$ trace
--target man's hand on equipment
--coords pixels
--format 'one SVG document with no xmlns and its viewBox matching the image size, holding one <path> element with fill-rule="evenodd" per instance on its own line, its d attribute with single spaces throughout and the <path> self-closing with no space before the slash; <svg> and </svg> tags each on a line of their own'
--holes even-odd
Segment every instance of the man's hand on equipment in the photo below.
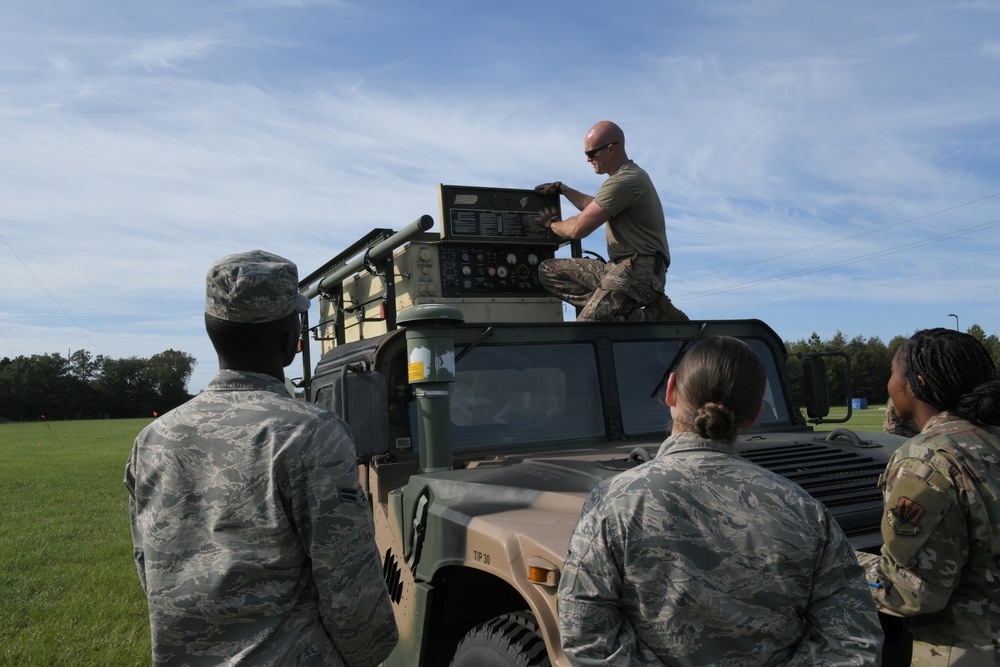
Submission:
<svg viewBox="0 0 1000 667">
<path fill-rule="evenodd" d="M 544 224 L 546 228 L 550 227 L 553 222 L 561 221 L 557 207 L 546 207 L 540 211 L 536 218 L 536 221 Z"/>
<path fill-rule="evenodd" d="M 535 187 L 534 190 L 538 194 L 547 196 L 550 195 L 560 195 L 562 192 L 562 186 L 561 182 L 558 181 L 554 182 L 541 184 Z"/>
</svg>

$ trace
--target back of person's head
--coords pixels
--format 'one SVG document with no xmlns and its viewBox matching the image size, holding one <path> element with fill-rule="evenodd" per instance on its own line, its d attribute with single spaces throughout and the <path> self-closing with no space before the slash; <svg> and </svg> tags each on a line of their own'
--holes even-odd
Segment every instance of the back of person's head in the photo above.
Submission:
<svg viewBox="0 0 1000 667">
<path fill-rule="evenodd" d="M 996 378 L 995 364 L 985 346 L 973 336 L 953 329 L 935 328 L 919 331 L 901 345 L 897 353 L 897 360 L 903 364 L 910 389 L 915 397 L 939 410 L 949 410 L 970 421 L 1000 425 L 1000 382 Z"/>
<path fill-rule="evenodd" d="M 206 297 L 205 314 L 206 330 L 219 355 L 234 367 L 253 367 L 263 358 L 270 358 L 276 354 L 276 341 L 299 328 L 300 313 L 308 311 L 309 301 L 298 289 L 298 274 L 296 264 L 282 257 L 259 249 L 225 256 L 213 264 L 206 275 Z"/>
<path fill-rule="evenodd" d="M 220 358 L 224 358 L 230 366 L 238 368 L 248 368 L 254 365 L 260 360 L 274 354 L 275 345 L 284 333 L 299 331 L 301 319 L 298 313 L 292 313 L 279 320 L 260 323 L 251 323 L 235 322 L 217 318 L 206 313 L 205 318 L 206 332 Z"/>
<path fill-rule="evenodd" d="M 766 386 L 766 371 L 758 355 L 744 341 L 726 336 L 714 336 L 695 343 L 687 352 L 677 368 L 675 384 L 681 406 L 681 414 L 674 416 L 675 426 L 708 439 L 735 441 L 739 428 L 757 416 Z"/>
</svg>

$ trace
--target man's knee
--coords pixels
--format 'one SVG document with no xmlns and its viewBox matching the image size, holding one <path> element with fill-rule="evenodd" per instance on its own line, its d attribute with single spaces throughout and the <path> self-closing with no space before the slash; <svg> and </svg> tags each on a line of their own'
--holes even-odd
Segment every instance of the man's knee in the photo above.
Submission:
<svg viewBox="0 0 1000 667">
<path fill-rule="evenodd" d="M 635 321 L 643 319 L 640 304 L 632 297 L 622 292 L 616 291 L 609 291 L 601 289 L 594 294 L 577 317 L 577 321 Z"/>
<path fill-rule="evenodd" d="M 648 321 L 685 321 L 689 320 L 688 316 L 683 312 L 674 306 L 668 296 L 662 293 L 653 301 L 644 307 L 644 319 Z"/>
</svg>

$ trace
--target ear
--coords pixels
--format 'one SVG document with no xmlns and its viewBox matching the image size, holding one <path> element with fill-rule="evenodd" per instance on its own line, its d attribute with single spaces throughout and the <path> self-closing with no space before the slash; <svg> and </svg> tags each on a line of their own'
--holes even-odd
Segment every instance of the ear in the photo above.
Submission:
<svg viewBox="0 0 1000 667">
<path fill-rule="evenodd" d="M 666 404 L 670 407 L 677 407 L 677 401 L 676 374 L 671 372 L 668 379 L 665 398 Z"/>
<path fill-rule="evenodd" d="M 287 361 L 285 361 L 284 366 L 289 365 L 300 351 L 301 340 L 300 331 L 296 328 L 289 327 L 280 332 L 278 340 L 278 345 L 281 353 Z"/>
<path fill-rule="evenodd" d="M 764 412 L 765 406 L 763 402 L 761 402 L 757 410 L 755 415 L 749 420 L 740 427 L 744 429 L 749 428 L 754 425 Z"/>
</svg>

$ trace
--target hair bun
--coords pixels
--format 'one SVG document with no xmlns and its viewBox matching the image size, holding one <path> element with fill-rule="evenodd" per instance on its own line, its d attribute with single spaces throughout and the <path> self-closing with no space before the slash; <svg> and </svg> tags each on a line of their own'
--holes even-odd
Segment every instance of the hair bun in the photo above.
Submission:
<svg viewBox="0 0 1000 667">
<path fill-rule="evenodd" d="M 1000 380 L 992 380 L 981 384 L 972 391 L 960 397 L 957 404 L 956 411 L 959 415 L 972 421 L 977 421 L 989 424 L 1000 424 Z"/>
<path fill-rule="evenodd" d="M 698 434 L 702 437 L 708 439 L 717 439 L 725 437 L 736 429 L 736 414 L 722 403 L 714 402 L 708 402 L 695 410 L 693 424 Z"/>
</svg>

